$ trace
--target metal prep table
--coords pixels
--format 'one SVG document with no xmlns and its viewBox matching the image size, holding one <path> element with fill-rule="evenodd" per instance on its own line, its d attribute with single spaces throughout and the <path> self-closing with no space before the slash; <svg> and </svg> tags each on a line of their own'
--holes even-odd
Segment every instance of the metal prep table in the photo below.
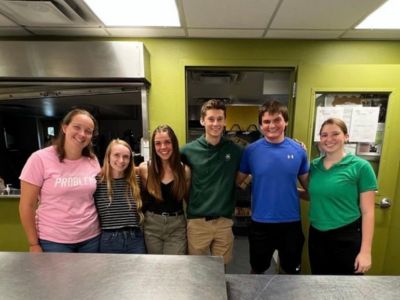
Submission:
<svg viewBox="0 0 400 300">
<path fill-rule="evenodd" d="M 271 299 L 296 300 L 301 299 L 314 300 L 327 299 L 364 300 L 377 299 L 382 300 L 400 299 L 400 277 L 394 276 L 326 276 L 304 275 L 238 275 L 224 274 L 223 260 L 219 257 L 198 256 L 107 254 L 19 253 L 0 252 L 0 299 L 22 299 L 26 300 L 35 299 L 79 300 L 84 299 L 108 300 L 137 299 L 141 300 L 152 299 L 204 299 L 208 300 Z"/>
<path fill-rule="evenodd" d="M 15 300 L 13 299 L 68 300 L 88 299 L 93 300 L 113 300 L 134 299 L 143 300 L 150 299 L 154 300 L 163 299 L 201 299 L 214 300 L 227 299 L 227 294 L 222 257 L 159 255 L 107 254 L 20 253 L 0 252 L 0 299 Z"/>
<path fill-rule="evenodd" d="M 228 289 L 228 298 L 231 299 L 251 300 L 256 299 L 267 299 L 272 300 L 276 299 L 285 300 L 334 300 L 338 299 L 345 300 L 396 300 L 400 299 L 400 277 L 396 276 L 328 276 L 306 275 L 231 275 L 227 274 L 226 278 Z"/>
</svg>

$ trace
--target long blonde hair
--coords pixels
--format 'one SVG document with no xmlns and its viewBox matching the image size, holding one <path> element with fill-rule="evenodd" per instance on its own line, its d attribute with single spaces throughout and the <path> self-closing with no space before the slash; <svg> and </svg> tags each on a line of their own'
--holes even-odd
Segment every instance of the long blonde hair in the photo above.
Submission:
<svg viewBox="0 0 400 300">
<path fill-rule="evenodd" d="M 144 217 L 142 210 L 143 206 L 141 196 L 140 189 L 136 179 L 136 173 L 134 164 L 132 156 L 133 152 L 131 148 L 128 143 L 122 140 L 118 139 L 113 139 L 109 144 L 107 148 L 105 153 L 103 165 L 100 174 L 100 182 L 106 182 L 107 186 L 108 197 L 111 205 L 113 196 L 112 185 L 113 178 L 112 175 L 112 168 L 110 165 L 110 157 L 113 146 L 118 145 L 124 146 L 129 150 L 130 154 L 130 161 L 128 166 L 124 172 L 124 178 L 128 184 L 126 192 L 126 196 L 128 204 L 131 209 L 131 204 L 128 196 L 130 192 L 134 199 L 140 220 L 139 221 L 140 225 L 143 221 Z"/>
</svg>

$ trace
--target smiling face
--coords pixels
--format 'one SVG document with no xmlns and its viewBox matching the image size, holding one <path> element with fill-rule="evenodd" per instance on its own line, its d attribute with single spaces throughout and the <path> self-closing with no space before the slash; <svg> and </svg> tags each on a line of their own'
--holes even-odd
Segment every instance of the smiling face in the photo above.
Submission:
<svg viewBox="0 0 400 300">
<path fill-rule="evenodd" d="M 94 131 L 95 127 L 93 120 L 89 116 L 82 114 L 77 114 L 71 118 L 70 123 L 62 125 L 62 129 L 65 135 L 65 147 L 70 149 L 82 151 L 90 142 L 93 136 Z"/>
<path fill-rule="evenodd" d="M 109 163 L 112 170 L 113 177 L 115 178 L 119 178 L 123 177 L 125 171 L 129 165 L 131 160 L 131 154 L 130 149 L 123 145 L 119 144 L 114 144 L 111 149 L 109 156 Z"/>
<path fill-rule="evenodd" d="M 279 143 L 283 141 L 284 139 L 286 126 L 288 125 L 281 113 L 276 113 L 270 114 L 269 112 L 265 112 L 262 116 L 261 121 L 260 128 L 263 133 L 265 138 L 271 143 Z"/>
<path fill-rule="evenodd" d="M 319 145 L 321 150 L 328 154 L 340 153 L 344 151 L 344 145 L 347 141 L 349 137 L 347 133 L 346 135 L 339 126 L 335 124 L 326 124 L 321 128 L 320 135 L 320 140 Z"/>
<path fill-rule="evenodd" d="M 157 132 L 154 137 L 154 146 L 156 153 L 160 158 L 162 160 L 169 160 L 173 152 L 173 145 L 170 137 L 166 131 L 160 131 L 162 132 Z"/>
<path fill-rule="evenodd" d="M 210 109 L 206 111 L 205 115 L 201 120 L 201 125 L 204 126 L 206 139 L 220 139 L 222 135 L 225 125 L 226 127 L 226 123 L 225 112 L 221 109 Z"/>
</svg>

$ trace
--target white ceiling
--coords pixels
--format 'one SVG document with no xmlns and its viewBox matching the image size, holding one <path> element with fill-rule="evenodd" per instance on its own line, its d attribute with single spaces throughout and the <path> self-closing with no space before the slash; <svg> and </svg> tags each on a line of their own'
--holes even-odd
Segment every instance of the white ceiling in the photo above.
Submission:
<svg viewBox="0 0 400 300">
<path fill-rule="evenodd" d="M 356 39 L 400 40 L 400 30 L 354 30 L 355 26 L 365 17 L 386 1 L 384 0 L 176 0 L 182 26 L 178 28 L 166 27 L 147 27 L 139 28 L 117 27 L 107 27 L 92 13 L 83 0 L 27 0 L 23 1 L 15 0 L 0 0 L 0 36 L 6 37 L 27 36 L 73 36 L 116 37 L 168 37 L 191 38 L 245 38 L 268 39 L 335 39 L 339 40 Z"/>
</svg>

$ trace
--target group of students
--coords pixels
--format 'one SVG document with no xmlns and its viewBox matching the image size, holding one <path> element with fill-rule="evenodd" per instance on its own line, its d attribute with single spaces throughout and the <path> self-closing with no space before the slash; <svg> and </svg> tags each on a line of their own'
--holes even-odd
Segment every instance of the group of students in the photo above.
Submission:
<svg viewBox="0 0 400 300">
<path fill-rule="evenodd" d="M 87 110 L 73 109 L 62 120 L 59 134 L 52 145 L 33 153 L 25 164 L 20 177 L 21 182 L 20 217 L 27 236 L 31 252 L 137 253 L 172 254 L 185 254 L 187 246 L 186 237 L 186 223 L 183 210 L 183 202 L 188 193 L 190 177 L 190 169 L 181 163 L 178 142 L 173 130 L 167 125 L 159 126 L 154 132 L 152 138 L 152 158 L 150 162 L 143 163 L 138 167 L 134 166 L 132 149 L 127 142 L 119 139 L 112 140 L 107 147 L 102 168 L 93 152 L 92 139 L 97 134 L 97 122 Z"/>
<path fill-rule="evenodd" d="M 151 159 L 135 168 L 132 157 L 132 150 L 126 142 L 118 139 L 111 141 L 106 151 L 102 168 L 93 152 L 92 139 L 97 131 L 97 122 L 88 111 L 76 109 L 68 113 L 62 121 L 59 134 L 52 146 L 37 151 L 31 155 L 21 173 L 20 219 L 27 235 L 31 251 L 174 254 L 211 255 L 222 256 L 226 265 L 231 260 L 234 238 L 232 231 L 236 184 L 242 187 L 252 179 L 252 219 L 249 229 L 250 263 L 252 273 L 262 273 L 269 268 L 273 252 L 278 251 L 281 270 L 294 275 L 300 272 L 301 256 L 304 240 L 300 216 L 300 196 L 310 201 L 309 255 L 312 274 L 353 274 L 367 272 L 371 265 L 371 248 L 374 224 L 374 194 L 377 188 L 375 173 L 368 162 L 344 151 L 344 145 L 348 138 L 346 126 L 340 119 L 329 119 L 321 125 L 319 146 L 324 154 L 309 165 L 305 149 L 297 142 L 285 136 L 288 119 L 287 107 L 276 101 L 268 101 L 259 109 L 259 125 L 264 137 L 243 149 L 223 135 L 226 123 L 226 107 L 222 101 L 213 99 L 204 103 L 201 109 L 201 124 L 205 130 L 204 135 L 180 149 L 174 131 L 167 124 L 157 127 L 151 137 Z M 296 187 L 298 180 L 303 188 Z"/>
</svg>

